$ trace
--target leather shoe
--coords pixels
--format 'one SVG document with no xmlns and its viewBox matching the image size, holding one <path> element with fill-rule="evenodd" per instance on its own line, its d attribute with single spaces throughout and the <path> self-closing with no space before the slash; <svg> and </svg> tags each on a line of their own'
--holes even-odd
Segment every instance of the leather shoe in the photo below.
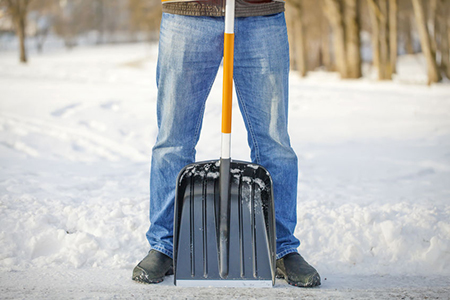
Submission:
<svg viewBox="0 0 450 300">
<path fill-rule="evenodd" d="M 162 253 L 152 249 L 142 261 L 134 268 L 132 278 L 135 281 L 142 283 L 147 283 L 149 284 L 162 282 L 165 276 L 173 274 L 173 262 L 171 258 L 166 255 Z"/>
<path fill-rule="evenodd" d="M 293 252 L 295 253 L 290 253 L 283 257 L 277 260 L 276 264 L 277 270 L 277 278 L 283 278 L 291 285 L 299 287 L 312 287 L 317 286 L 321 284 L 321 280 L 319 275 L 315 268 L 308 264 L 300 254 Z"/>
</svg>

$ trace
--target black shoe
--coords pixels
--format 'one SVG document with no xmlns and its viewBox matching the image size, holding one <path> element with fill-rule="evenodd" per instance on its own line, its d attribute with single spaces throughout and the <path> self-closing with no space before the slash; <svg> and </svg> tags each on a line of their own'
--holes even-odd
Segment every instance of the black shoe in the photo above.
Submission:
<svg viewBox="0 0 450 300">
<path fill-rule="evenodd" d="M 317 286 L 321 284 L 321 280 L 319 275 L 315 268 L 308 264 L 299 253 L 291 253 L 277 260 L 276 264 L 277 270 L 277 278 L 283 278 L 291 285 L 301 287 L 312 287 Z"/>
<path fill-rule="evenodd" d="M 152 249 L 144 259 L 135 267 L 133 271 L 132 280 L 142 283 L 158 283 L 162 282 L 165 276 L 173 274 L 173 264 L 172 259 L 164 254 Z"/>
</svg>

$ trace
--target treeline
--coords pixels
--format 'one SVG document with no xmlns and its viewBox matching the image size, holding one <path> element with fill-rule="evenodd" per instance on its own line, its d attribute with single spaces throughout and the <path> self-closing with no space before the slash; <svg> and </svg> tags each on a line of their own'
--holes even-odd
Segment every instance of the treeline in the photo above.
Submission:
<svg viewBox="0 0 450 300">
<path fill-rule="evenodd" d="M 450 0 L 319 0 L 315 1 L 305 0 L 287 0 L 287 18 L 291 49 L 291 67 L 304 76 L 307 71 L 316 69 L 320 67 L 330 71 L 337 71 L 342 78 L 360 78 L 363 59 L 372 61 L 379 80 L 390 80 L 396 71 L 396 62 L 399 54 L 412 54 L 422 51 L 427 63 L 428 77 L 429 83 L 441 81 L 443 75 L 450 79 L 449 45 L 450 35 Z M 369 51 L 368 57 L 361 57 Z"/>
<path fill-rule="evenodd" d="M 450 34 L 450 0 L 286 0 L 286 12 L 291 49 L 291 68 L 306 76 L 307 71 L 322 68 L 329 71 L 336 71 L 344 78 L 358 78 L 362 76 L 362 61 L 371 61 L 380 80 L 390 80 L 396 72 L 397 55 L 423 52 L 427 65 L 429 83 L 440 81 L 444 76 L 450 78 L 449 46 Z M 68 48 L 76 46 L 81 36 L 89 35 L 96 43 L 127 42 L 145 39 L 156 39 L 161 17 L 161 7 L 160 0 L 0 0 L 0 31 L 5 29 L 2 20 L 11 20 L 11 25 L 20 41 L 20 61 L 27 62 L 25 37 L 32 35 L 41 49 L 50 31 L 60 37 Z"/>
<path fill-rule="evenodd" d="M 16 35 L 19 39 L 20 61 L 26 63 L 27 57 L 25 43 L 26 36 L 35 38 L 39 50 L 41 50 L 50 32 L 63 40 L 66 47 L 71 48 L 77 45 L 80 37 L 89 35 L 97 44 L 119 42 L 130 42 L 145 39 L 156 39 L 161 17 L 161 9 L 160 0 L 0 0 L 0 20 L 10 20 L 10 30 L 14 30 Z M 4 31 L 8 30 L 7 22 L 2 22 L 3 26 L 0 30 Z"/>
</svg>

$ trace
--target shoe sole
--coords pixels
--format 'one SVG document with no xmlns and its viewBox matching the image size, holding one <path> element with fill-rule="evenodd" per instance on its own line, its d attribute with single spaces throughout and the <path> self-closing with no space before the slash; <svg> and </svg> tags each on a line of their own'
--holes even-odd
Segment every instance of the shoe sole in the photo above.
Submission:
<svg viewBox="0 0 450 300">
<path fill-rule="evenodd" d="M 162 278 L 158 278 L 153 280 L 149 280 L 146 278 L 142 276 L 138 276 L 133 278 L 132 279 L 132 280 L 138 283 L 143 284 L 156 284 L 162 282 L 164 280 L 162 276 Z"/>
<path fill-rule="evenodd" d="M 149 279 L 147 275 L 145 275 L 143 270 L 141 268 L 142 272 L 139 276 L 132 277 L 132 280 L 138 282 L 136 283 L 149 284 L 156 284 L 161 282 L 164 281 L 164 277 L 167 276 L 172 275 L 174 274 L 172 266 L 165 274 L 164 276 L 159 278 Z"/>
</svg>

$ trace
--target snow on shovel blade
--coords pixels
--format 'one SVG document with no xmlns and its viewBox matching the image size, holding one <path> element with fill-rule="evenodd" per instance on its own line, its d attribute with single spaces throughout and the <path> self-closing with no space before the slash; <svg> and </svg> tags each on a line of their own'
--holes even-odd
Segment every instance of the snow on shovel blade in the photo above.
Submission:
<svg viewBox="0 0 450 300">
<path fill-rule="evenodd" d="M 269 173 L 261 166 L 244 162 L 231 161 L 230 170 L 230 180 L 229 219 L 226 245 L 227 249 L 226 262 L 221 262 L 219 221 L 220 186 L 219 182 L 220 172 L 220 160 L 192 164 L 185 167 L 179 174 L 175 203 L 174 240 L 174 252 L 175 284 L 179 286 L 222 286 L 237 287 L 241 286 L 256 287 L 272 287 L 275 279 L 275 222 L 272 183 Z"/>
</svg>

